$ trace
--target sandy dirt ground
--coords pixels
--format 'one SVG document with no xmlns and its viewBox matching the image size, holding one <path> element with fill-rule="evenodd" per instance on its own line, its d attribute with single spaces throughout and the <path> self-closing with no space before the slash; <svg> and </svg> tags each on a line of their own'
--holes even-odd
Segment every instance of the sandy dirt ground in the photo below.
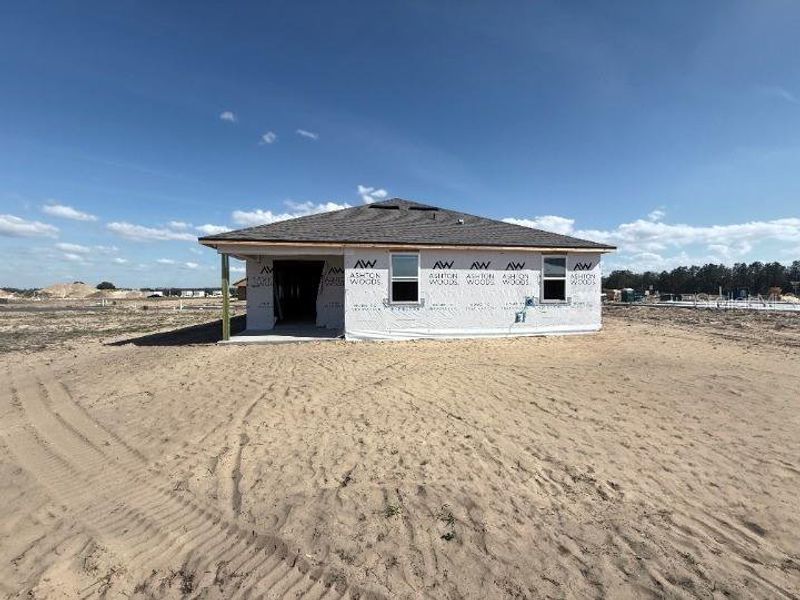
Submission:
<svg viewBox="0 0 800 600">
<path fill-rule="evenodd" d="M 101 342 L 148 331 L 180 328 L 207 322 L 220 316 L 221 300 L 214 298 L 192 299 L 160 298 L 148 298 L 132 300 L 107 300 L 103 306 L 100 300 L 84 299 L 55 299 L 40 301 L 16 301 L 0 304 L 0 355 L 7 352 L 36 352 L 51 346 L 58 346 L 63 350 L 92 341 Z M 243 314 L 244 302 L 232 302 L 232 315 Z"/>
<path fill-rule="evenodd" d="M 31 598 L 297 598 L 383 597 L 392 598 L 797 598 L 800 594 L 800 351 L 800 323 L 651 309 L 611 309 L 603 332 L 592 336 L 449 342 L 356 343 L 333 342 L 275 346 L 219 346 L 207 343 L 188 344 L 185 335 L 144 338 L 135 344 L 105 345 L 91 336 L 54 343 L 37 352 L 6 351 L 0 362 L 0 596 Z"/>
</svg>

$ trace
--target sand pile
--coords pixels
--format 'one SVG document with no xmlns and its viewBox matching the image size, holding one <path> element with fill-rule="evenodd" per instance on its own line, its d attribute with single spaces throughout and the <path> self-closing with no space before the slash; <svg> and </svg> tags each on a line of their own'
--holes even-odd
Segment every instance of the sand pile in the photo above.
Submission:
<svg viewBox="0 0 800 600">
<path fill-rule="evenodd" d="M 40 290 L 40 295 L 56 298 L 85 298 L 90 297 L 97 289 L 84 283 L 76 282 L 74 283 L 57 283 Z"/>
<path fill-rule="evenodd" d="M 145 293 L 138 290 L 114 289 L 116 290 L 97 290 L 89 296 L 90 298 L 121 299 L 130 299 L 145 298 Z"/>
<path fill-rule="evenodd" d="M 4 289 L 0 289 L 0 299 L 4 299 L 13 298 L 15 297 L 15 294 Z"/>
<path fill-rule="evenodd" d="M 54 284 L 40 291 L 40 295 L 56 298 L 85 299 L 85 298 L 96 299 L 134 299 L 146 297 L 144 293 L 138 290 L 117 289 L 105 290 L 99 290 L 92 286 L 79 282 L 74 283 L 64 283 Z"/>
</svg>

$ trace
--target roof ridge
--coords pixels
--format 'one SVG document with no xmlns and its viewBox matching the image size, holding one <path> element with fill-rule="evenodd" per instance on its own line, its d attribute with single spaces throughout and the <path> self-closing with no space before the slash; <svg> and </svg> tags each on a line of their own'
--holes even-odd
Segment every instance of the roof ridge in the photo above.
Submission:
<svg viewBox="0 0 800 600">
<path fill-rule="evenodd" d="M 440 207 L 411 200 L 399 197 L 395 197 L 391 198 L 364 204 L 363 206 L 387 205 L 396 204 L 402 204 L 408 206 L 417 206 L 431 209 L 444 210 Z"/>
</svg>

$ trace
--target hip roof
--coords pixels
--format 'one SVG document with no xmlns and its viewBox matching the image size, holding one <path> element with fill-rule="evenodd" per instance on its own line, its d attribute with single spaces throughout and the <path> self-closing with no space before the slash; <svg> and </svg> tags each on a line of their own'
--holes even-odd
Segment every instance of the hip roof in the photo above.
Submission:
<svg viewBox="0 0 800 600">
<path fill-rule="evenodd" d="M 210 245 L 215 242 L 326 243 L 357 244 L 378 244 L 458 246 L 565 248 L 596 249 L 600 251 L 615 250 L 614 246 L 436 207 L 398 198 L 370 204 L 306 216 L 199 238 L 200 243 Z"/>
</svg>

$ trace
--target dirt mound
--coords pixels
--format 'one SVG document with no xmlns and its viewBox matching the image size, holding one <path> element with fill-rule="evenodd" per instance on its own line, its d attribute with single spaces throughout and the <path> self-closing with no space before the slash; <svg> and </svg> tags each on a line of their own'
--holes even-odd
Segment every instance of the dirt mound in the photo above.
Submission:
<svg viewBox="0 0 800 600">
<path fill-rule="evenodd" d="M 132 290 L 116 289 L 114 290 L 97 290 L 87 297 L 102 299 L 102 298 L 109 299 L 133 299 L 144 298 L 145 294 L 138 290 Z"/>
<path fill-rule="evenodd" d="M 55 298 L 88 299 L 136 299 L 145 297 L 144 293 L 138 290 L 117 289 L 99 290 L 92 286 L 82 283 L 63 283 L 59 284 L 54 284 L 40 291 L 40 295 Z"/>
<path fill-rule="evenodd" d="M 0 289 L 0 298 L 2 299 L 11 298 L 15 297 L 15 294 L 4 289 Z"/>
<path fill-rule="evenodd" d="M 83 283 L 75 282 L 77 283 L 57 283 L 42 289 L 40 295 L 57 298 L 87 298 L 97 291 L 94 287 L 88 285 Z"/>
</svg>

